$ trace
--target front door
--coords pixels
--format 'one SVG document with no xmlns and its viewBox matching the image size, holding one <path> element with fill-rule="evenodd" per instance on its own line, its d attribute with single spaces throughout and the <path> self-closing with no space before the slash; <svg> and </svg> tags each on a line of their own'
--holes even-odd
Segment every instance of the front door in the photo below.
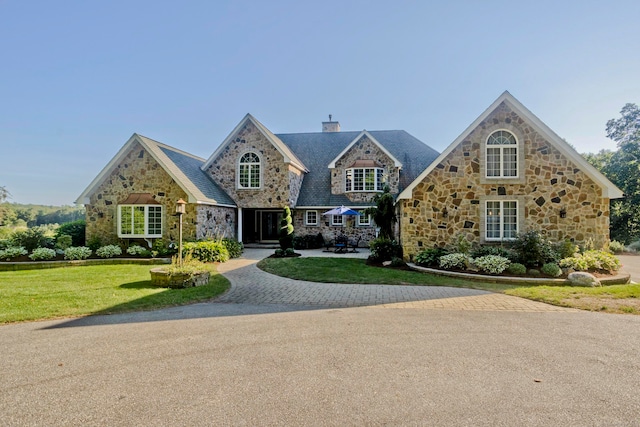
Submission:
<svg viewBox="0 0 640 427">
<path fill-rule="evenodd" d="M 260 231 L 261 241 L 270 241 L 274 242 L 278 240 L 279 235 L 278 234 L 280 221 L 282 218 L 282 212 L 278 211 L 262 211 L 260 218 Z"/>
</svg>

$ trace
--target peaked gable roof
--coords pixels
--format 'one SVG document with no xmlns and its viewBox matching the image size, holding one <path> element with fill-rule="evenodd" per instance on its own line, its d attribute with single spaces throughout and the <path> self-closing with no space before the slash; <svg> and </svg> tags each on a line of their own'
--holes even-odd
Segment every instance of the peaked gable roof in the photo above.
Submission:
<svg viewBox="0 0 640 427">
<path fill-rule="evenodd" d="M 187 194 L 189 203 L 211 204 L 232 207 L 236 206 L 232 199 L 223 191 L 201 169 L 204 159 L 146 137 L 134 133 L 118 152 L 89 185 L 77 199 L 75 203 L 84 204 L 89 203 L 89 197 L 104 181 L 129 152 L 135 143 L 139 143 L 161 166 Z"/>
<path fill-rule="evenodd" d="M 507 91 L 505 91 L 472 123 L 408 186 L 399 195 L 397 199 L 411 199 L 413 189 L 429 175 L 437 165 L 441 162 L 460 144 L 503 102 L 510 108 L 523 118 L 541 135 L 566 157 L 572 161 L 596 183 L 601 187 L 605 198 L 614 199 L 623 197 L 623 192 L 587 161 L 572 147 Z"/>
<path fill-rule="evenodd" d="M 349 200 L 345 194 L 331 194 L 331 175 L 327 166 L 351 145 L 353 141 L 357 141 L 364 132 L 352 131 L 342 131 L 338 132 L 325 132 L 282 134 L 277 135 L 309 168 L 309 172 L 304 177 L 297 202 L 295 207 L 319 208 L 341 206 L 371 206 L 368 202 L 355 203 Z M 367 131 L 367 134 L 387 151 L 392 159 L 396 159 L 402 166 L 399 185 L 400 191 L 408 185 L 438 156 L 438 152 L 405 131 L 399 130 L 388 130 L 384 131 Z"/>
<path fill-rule="evenodd" d="M 348 146 L 344 148 L 340 154 L 329 163 L 328 168 L 335 168 L 335 163 L 341 158 L 359 141 L 365 136 L 371 140 L 374 144 L 390 158 L 393 160 L 395 168 L 396 167 L 402 168 L 402 163 L 397 160 L 387 149 L 368 132 L 364 130 L 358 134 Z"/>
<path fill-rule="evenodd" d="M 304 172 L 308 172 L 308 169 L 290 149 L 287 145 L 283 143 L 280 139 L 261 123 L 250 114 L 246 114 L 245 116 L 201 167 L 204 172 L 230 143 L 232 143 L 234 137 L 240 130 L 244 126 L 249 122 L 253 124 L 262 134 L 276 149 L 279 153 L 283 155 L 284 163 L 290 164 Z"/>
</svg>

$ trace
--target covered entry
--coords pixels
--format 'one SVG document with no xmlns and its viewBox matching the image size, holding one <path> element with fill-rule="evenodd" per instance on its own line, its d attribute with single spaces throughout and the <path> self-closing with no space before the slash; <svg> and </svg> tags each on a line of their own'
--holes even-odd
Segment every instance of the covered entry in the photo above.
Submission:
<svg viewBox="0 0 640 427">
<path fill-rule="evenodd" d="M 280 221 L 282 218 L 282 210 L 278 210 L 244 209 L 242 222 L 243 232 L 242 243 L 274 243 L 278 241 L 278 234 Z"/>
</svg>

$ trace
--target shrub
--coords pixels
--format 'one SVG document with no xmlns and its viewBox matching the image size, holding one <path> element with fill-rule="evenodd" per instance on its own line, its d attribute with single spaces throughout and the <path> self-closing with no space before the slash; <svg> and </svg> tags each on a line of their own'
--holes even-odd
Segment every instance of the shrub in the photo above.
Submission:
<svg viewBox="0 0 640 427">
<path fill-rule="evenodd" d="M 440 257 L 439 262 L 440 267 L 444 269 L 466 269 L 468 262 L 468 256 L 463 253 L 454 253 L 446 255 Z"/>
<path fill-rule="evenodd" d="M 627 248 L 628 249 L 634 252 L 640 251 L 640 240 L 636 240 L 628 245 Z"/>
<path fill-rule="evenodd" d="M 47 227 L 38 226 L 23 230 L 19 230 L 14 232 L 11 237 L 12 246 L 23 247 L 28 251 L 32 251 L 40 247 L 53 247 L 53 238 L 49 235 L 50 231 Z"/>
<path fill-rule="evenodd" d="M 547 276 L 553 277 L 557 277 L 561 275 L 562 271 L 559 266 L 555 263 L 547 263 L 543 265 L 541 269 L 541 273 Z"/>
<path fill-rule="evenodd" d="M 440 257 L 448 253 L 445 248 L 436 247 L 434 248 L 426 249 L 418 253 L 414 258 L 414 260 L 417 265 L 429 267 L 434 267 L 438 266 L 438 262 Z"/>
<path fill-rule="evenodd" d="M 74 247 L 73 246 L 65 249 L 64 254 L 65 259 L 70 260 L 82 260 L 87 258 L 91 255 L 93 251 L 89 248 L 84 246 Z"/>
<path fill-rule="evenodd" d="M 284 250 L 293 247 L 294 228 L 292 224 L 292 220 L 291 211 L 288 206 L 283 208 L 283 214 L 280 223 L 279 236 L 279 240 L 280 248 Z"/>
<path fill-rule="evenodd" d="M 190 253 L 194 259 L 204 262 L 225 262 L 229 260 L 229 252 L 221 240 L 205 240 L 207 241 L 189 242 L 183 244 L 183 257 Z"/>
<path fill-rule="evenodd" d="M 560 261 L 560 266 L 564 268 L 571 268 L 577 271 L 605 271 L 610 273 L 616 271 L 620 268 L 620 261 L 616 256 L 605 251 L 597 250 L 590 250 L 580 254 L 576 254 L 576 256 L 564 259 Z"/>
<path fill-rule="evenodd" d="M 100 237 L 96 235 L 94 235 L 89 238 L 87 242 L 87 246 L 91 249 L 95 251 L 96 250 L 103 245 Z"/>
<path fill-rule="evenodd" d="M 46 248 L 36 248 L 29 256 L 29 258 L 35 261 L 42 260 L 50 260 L 55 258 L 56 256 L 56 252 L 54 249 Z"/>
<path fill-rule="evenodd" d="M 618 241 L 614 240 L 609 243 L 609 250 L 613 252 L 614 254 L 617 253 L 621 253 L 625 251 L 625 247 L 623 243 L 622 243 Z"/>
<path fill-rule="evenodd" d="M 103 246 L 97 249 L 96 251 L 96 255 L 102 258 L 109 258 L 123 254 L 122 253 L 122 251 L 120 247 L 116 245 L 106 245 L 108 246 Z"/>
<path fill-rule="evenodd" d="M 380 237 L 370 242 L 371 258 L 376 262 L 381 262 L 390 260 L 395 257 L 402 258 L 402 247 L 394 240 L 389 239 Z"/>
<path fill-rule="evenodd" d="M 526 266 L 520 263 L 511 263 L 507 268 L 507 273 L 514 275 L 525 275 L 527 271 Z"/>
<path fill-rule="evenodd" d="M 278 248 L 278 249 L 275 250 L 274 255 L 277 257 L 284 257 L 284 252 L 283 250 Z"/>
<path fill-rule="evenodd" d="M 516 252 L 516 261 L 530 267 L 540 266 L 546 263 L 552 262 L 556 262 L 560 259 L 559 255 L 552 245 L 551 242 L 544 238 L 540 232 L 535 230 L 519 235 L 512 245 L 512 249 Z"/>
<path fill-rule="evenodd" d="M 56 231 L 55 237 L 57 238 L 62 235 L 70 235 L 72 238 L 72 245 L 76 246 L 80 246 L 85 244 L 86 232 L 86 223 L 84 219 L 74 221 L 70 222 L 61 224 Z"/>
<path fill-rule="evenodd" d="M 222 242 L 227 249 L 229 254 L 230 258 L 239 258 L 242 254 L 244 250 L 244 246 L 243 243 L 231 238 L 222 238 Z"/>
<path fill-rule="evenodd" d="M 406 264 L 402 258 L 394 257 L 391 260 L 391 262 L 390 266 L 393 267 L 404 267 Z"/>
<path fill-rule="evenodd" d="M 541 274 L 539 270 L 537 269 L 529 269 L 528 271 L 528 275 L 532 277 L 539 277 Z"/>
<path fill-rule="evenodd" d="M 294 255 L 295 253 L 293 248 L 288 248 L 284 250 L 284 256 L 286 257 L 290 257 Z"/>
<path fill-rule="evenodd" d="M 512 260 L 515 256 L 514 252 L 506 248 L 501 246 L 487 245 L 481 245 L 483 246 L 478 246 L 472 250 L 471 249 L 470 255 L 472 258 L 476 258 L 483 257 L 489 255 L 494 255 L 506 258 Z"/>
<path fill-rule="evenodd" d="M 134 256 L 138 256 L 147 257 L 151 255 L 150 251 L 147 249 L 141 246 L 137 245 L 131 245 L 126 249 L 127 254 Z"/>
<path fill-rule="evenodd" d="M 321 234 L 316 235 L 314 234 L 308 234 L 310 235 L 294 236 L 293 241 L 293 249 L 315 249 L 323 247 L 324 243 L 324 239 L 323 239 Z"/>
<path fill-rule="evenodd" d="M 154 239 L 152 246 L 152 252 L 154 256 L 165 256 L 174 254 L 177 252 L 171 244 L 167 244 L 163 239 Z"/>
<path fill-rule="evenodd" d="M 455 253 L 459 253 L 468 254 L 472 246 L 472 242 L 469 241 L 465 233 L 458 233 L 455 238 L 451 246 L 451 252 Z"/>
<path fill-rule="evenodd" d="M 473 262 L 481 271 L 492 274 L 500 274 L 509 267 L 510 261 L 505 257 L 500 256 L 496 255 L 485 255 L 487 256 L 480 257 L 473 260 Z"/>
<path fill-rule="evenodd" d="M 7 249 L 5 248 L 11 247 L 11 243 L 10 239 L 0 239 L 0 250 Z"/>
<path fill-rule="evenodd" d="M 20 256 L 27 255 L 28 251 L 23 247 L 17 247 L 13 246 L 15 247 L 9 247 L 3 250 L 0 250 L 0 259 L 9 260 L 13 258 L 16 258 Z"/>
<path fill-rule="evenodd" d="M 579 247 L 572 242 L 567 240 L 561 242 L 557 242 L 554 246 L 556 251 L 558 254 L 560 259 L 571 257 L 575 255 L 575 254 L 579 252 Z"/>
<path fill-rule="evenodd" d="M 182 264 L 180 264 L 177 256 L 172 257 L 172 261 L 170 265 L 163 267 L 163 270 L 172 275 L 177 274 L 187 274 L 190 276 L 194 276 L 209 271 L 209 267 L 205 264 L 192 257 L 190 253 L 185 255 L 182 260 Z"/>
<path fill-rule="evenodd" d="M 63 250 L 68 248 L 72 246 L 72 237 L 69 235 L 59 235 L 56 239 L 55 248 Z"/>
</svg>

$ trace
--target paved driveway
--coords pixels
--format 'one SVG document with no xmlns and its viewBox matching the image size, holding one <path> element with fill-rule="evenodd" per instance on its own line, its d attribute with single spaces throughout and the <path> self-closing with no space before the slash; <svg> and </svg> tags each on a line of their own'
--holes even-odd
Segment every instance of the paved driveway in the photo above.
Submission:
<svg viewBox="0 0 640 427">
<path fill-rule="evenodd" d="M 617 255 L 623 265 L 622 270 L 630 274 L 631 276 L 631 281 L 635 283 L 640 283 L 640 255 Z"/>
<path fill-rule="evenodd" d="M 219 271 L 232 282 L 232 289 L 215 302 L 224 303 L 249 304 L 253 305 L 280 304 L 319 308 L 367 306 L 433 308 L 461 310 L 501 311 L 571 311 L 567 309 L 511 296 L 472 289 L 432 286 L 366 285 L 321 283 L 301 281 L 283 278 L 262 271 L 255 266 L 258 261 L 272 254 L 274 250 L 258 249 L 247 249 L 241 258 L 232 260 L 219 266 Z M 337 256 L 334 254 L 317 250 L 299 251 L 305 256 Z M 343 254 L 338 256 L 366 258 L 370 252 L 362 250 L 356 254 Z"/>
</svg>

